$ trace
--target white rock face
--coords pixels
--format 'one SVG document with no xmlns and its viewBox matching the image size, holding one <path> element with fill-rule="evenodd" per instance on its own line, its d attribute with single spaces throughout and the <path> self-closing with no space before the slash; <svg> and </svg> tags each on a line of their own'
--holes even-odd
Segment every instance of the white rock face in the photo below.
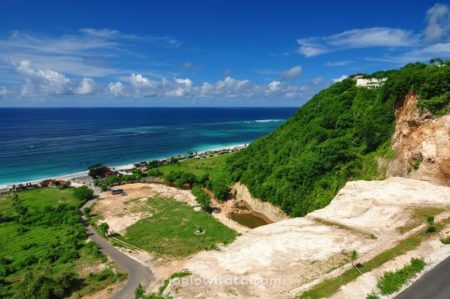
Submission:
<svg viewBox="0 0 450 299">
<path fill-rule="evenodd" d="M 359 181 L 349 182 L 337 195 L 329 206 L 301 218 L 295 218 L 260 227 L 245 233 L 229 246 L 217 251 L 199 253 L 187 264 L 187 268 L 193 275 L 189 278 L 191 282 L 184 286 L 177 285 L 172 287 L 171 294 L 178 298 L 291 298 L 301 293 L 302 286 L 318 277 L 322 277 L 341 263 L 346 258 L 345 254 L 355 249 L 361 257 L 384 249 L 390 244 L 402 237 L 398 228 L 404 225 L 410 217 L 412 208 L 424 206 L 445 207 L 450 205 L 450 188 L 423 181 L 395 177 L 380 181 Z"/>
</svg>

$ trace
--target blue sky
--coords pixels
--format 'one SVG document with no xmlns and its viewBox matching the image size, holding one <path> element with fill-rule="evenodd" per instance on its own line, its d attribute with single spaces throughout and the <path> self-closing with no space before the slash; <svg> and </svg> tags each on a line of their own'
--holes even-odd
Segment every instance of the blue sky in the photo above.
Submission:
<svg viewBox="0 0 450 299">
<path fill-rule="evenodd" d="M 349 74 L 395 68 L 414 61 L 426 61 L 433 57 L 450 58 L 450 11 L 448 1 L 375 1 L 371 3 L 356 1 L 223 1 L 219 0 L 175 1 L 77 1 L 70 5 L 65 1 L 44 1 L 3 0 L 0 6 L 0 106 L 299 106 L 317 92 Z"/>
</svg>

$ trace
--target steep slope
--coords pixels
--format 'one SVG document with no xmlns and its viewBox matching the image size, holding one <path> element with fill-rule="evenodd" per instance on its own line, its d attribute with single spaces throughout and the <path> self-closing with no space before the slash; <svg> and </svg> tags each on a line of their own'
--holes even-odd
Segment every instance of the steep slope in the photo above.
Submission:
<svg viewBox="0 0 450 299">
<path fill-rule="evenodd" d="M 427 65 L 419 63 L 407 65 L 398 71 L 378 72 L 369 76 L 381 78 L 387 76 L 387 81 L 381 88 L 374 90 L 355 87 L 355 80 L 349 79 L 337 83 L 316 95 L 282 126 L 272 133 L 254 142 L 246 149 L 231 158 L 229 162 L 229 168 L 236 181 L 240 181 L 246 185 L 254 196 L 278 205 L 287 213 L 294 216 L 302 216 L 309 212 L 326 206 L 341 187 L 350 179 L 365 179 L 382 178 L 384 174 L 378 172 L 376 158 L 392 156 L 390 144 L 395 122 L 395 108 L 409 94 L 416 94 L 419 99 L 418 104 L 421 109 L 420 113 L 428 113 L 430 117 L 447 113 L 450 99 L 450 63 L 443 66 Z"/>
<path fill-rule="evenodd" d="M 396 126 L 392 141 L 392 147 L 395 152 L 395 157 L 389 164 L 387 171 L 389 176 L 402 176 L 431 181 L 445 185 L 450 185 L 450 115 L 438 117 L 433 117 L 431 113 L 421 113 L 417 106 L 418 99 L 416 95 L 411 94 L 406 96 L 404 100 L 397 105 L 396 110 Z"/>
<path fill-rule="evenodd" d="M 351 267 L 349 260 L 350 252 L 355 249 L 363 262 L 386 250 L 391 247 L 422 223 L 422 218 L 417 219 L 416 209 L 438 208 L 447 209 L 450 204 L 450 188 L 418 180 L 403 178 L 389 178 L 382 181 L 350 181 L 339 192 L 329 206 L 300 218 L 293 218 L 257 228 L 245 233 L 228 246 L 218 251 L 200 252 L 187 263 L 186 268 L 193 274 L 184 281 L 174 281 L 169 288 L 171 295 L 176 298 L 294 298 L 314 284 L 330 275 L 335 276 L 341 271 Z M 366 298 L 362 295 L 352 298 Z M 437 222 L 443 217 L 436 217 Z M 447 211 L 445 218 L 450 215 Z"/>
</svg>

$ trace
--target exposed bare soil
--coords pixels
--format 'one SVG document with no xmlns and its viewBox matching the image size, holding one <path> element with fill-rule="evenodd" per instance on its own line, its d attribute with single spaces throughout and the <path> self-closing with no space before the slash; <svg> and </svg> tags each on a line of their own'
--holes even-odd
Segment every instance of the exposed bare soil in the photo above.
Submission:
<svg viewBox="0 0 450 299">
<path fill-rule="evenodd" d="M 313 212 L 306 217 L 285 220 L 248 231 L 231 244 L 217 252 L 201 252 L 186 263 L 186 268 L 193 273 L 192 280 L 201 279 L 202 283 L 173 287 L 172 295 L 178 298 L 241 298 L 291 298 L 301 293 L 309 283 L 322 278 L 327 274 L 345 263 L 351 251 L 356 249 L 361 257 L 372 256 L 391 247 L 404 236 L 397 228 L 403 226 L 414 216 L 412 210 L 418 207 L 441 207 L 445 210 L 450 204 L 450 188 L 423 181 L 403 178 L 389 178 L 383 181 L 362 181 L 348 182 L 327 208 Z"/>
</svg>

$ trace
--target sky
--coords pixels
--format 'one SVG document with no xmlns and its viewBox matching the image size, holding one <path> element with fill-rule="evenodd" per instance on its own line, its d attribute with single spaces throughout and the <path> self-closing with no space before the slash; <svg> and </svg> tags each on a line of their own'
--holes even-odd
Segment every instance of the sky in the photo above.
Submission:
<svg viewBox="0 0 450 299">
<path fill-rule="evenodd" d="M 0 107 L 92 107 L 115 106 L 299 106 L 311 98 L 314 94 L 351 74 L 398 68 L 409 62 L 426 61 L 433 57 L 450 58 L 450 5 L 448 1 L 345 1 L 293 1 L 281 0 L 273 1 L 203 0 L 105 1 L 48 1 L 2 0 L 0 4 Z"/>
</svg>

